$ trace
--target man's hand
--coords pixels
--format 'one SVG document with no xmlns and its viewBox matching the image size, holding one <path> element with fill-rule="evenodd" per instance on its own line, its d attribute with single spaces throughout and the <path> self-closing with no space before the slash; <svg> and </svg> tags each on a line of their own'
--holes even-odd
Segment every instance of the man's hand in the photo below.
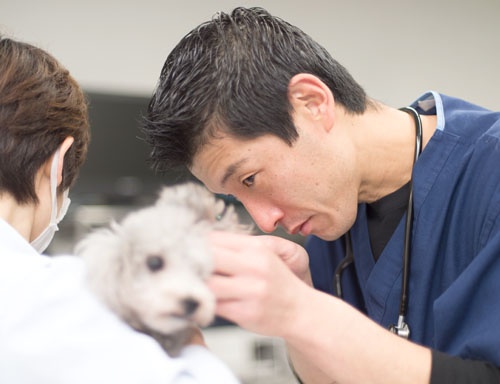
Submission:
<svg viewBox="0 0 500 384">
<path fill-rule="evenodd" d="M 305 252 L 293 244 L 287 244 L 287 240 L 268 237 L 219 232 L 213 232 L 209 241 L 214 259 L 214 273 L 207 283 L 217 298 L 216 313 L 251 331 L 270 336 L 282 337 L 289 347 L 294 365 L 305 382 L 380 383 L 428 383 L 430 379 L 431 353 L 429 349 L 407 341 L 389 332 L 347 303 L 335 297 L 311 288 L 301 280 L 305 270 Z M 281 240 L 284 247 L 279 247 Z"/>
<path fill-rule="evenodd" d="M 304 288 L 309 289 L 301 280 L 307 280 L 308 272 L 308 258 L 303 248 L 289 241 L 269 236 L 254 236 L 220 232 L 215 232 L 210 235 L 209 243 L 214 260 L 215 266 L 214 274 L 207 283 L 216 296 L 217 300 L 217 314 L 251 331 L 272 336 L 281 336 L 286 331 L 286 327 L 299 309 L 299 299 L 304 292 Z"/>
<path fill-rule="evenodd" d="M 309 267 L 309 258 L 305 249 L 297 243 L 275 236 L 263 235 L 258 237 L 263 241 L 265 245 L 280 257 L 295 275 L 312 287 L 312 280 Z"/>
</svg>

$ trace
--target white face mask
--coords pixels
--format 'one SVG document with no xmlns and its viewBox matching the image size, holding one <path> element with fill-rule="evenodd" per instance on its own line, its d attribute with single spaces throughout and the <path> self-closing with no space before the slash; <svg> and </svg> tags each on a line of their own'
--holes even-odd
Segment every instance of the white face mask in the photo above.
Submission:
<svg viewBox="0 0 500 384">
<path fill-rule="evenodd" d="M 58 231 L 58 223 L 62 220 L 66 213 L 71 201 L 68 197 L 69 190 L 64 191 L 62 205 L 59 214 L 57 214 L 58 207 L 57 200 L 57 173 L 59 153 L 60 149 L 58 149 L 55 154 L 51 166 L 50 183 L 52 206 L 51 216 L 49 224 L 39 236 L 30 243 L 40 254 L 48 247 L 54 236 L 56 231 Z"/>
</svg>

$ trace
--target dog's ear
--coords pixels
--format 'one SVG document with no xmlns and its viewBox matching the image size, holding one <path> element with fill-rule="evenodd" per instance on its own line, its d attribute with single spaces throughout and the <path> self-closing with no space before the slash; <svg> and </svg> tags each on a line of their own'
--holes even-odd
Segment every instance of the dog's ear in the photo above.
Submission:
<svg viewBox="0 0 500 384">
<path fill-rule="evenodd" d="M 233 205 L 225 203 L 220 199 L 217 199 L 217 212 L 216 219 L 213 225 L 213 229 L 218 230 L 234 232 L 245 234 L 252 234 L 254 231 L 254 225 L 251 223 L 245 224 L 241 222 L 239 217 Z M 222 210 L 220 210 L 220 203 L 222 203 Z"/>
<path fill-rule="evenodd" d="M 200 206 L 199 197 L 211 193 L 204 187 L 198 183 L 190 182 L 185 183 L 163 188 L 160 192 L 159 197 L 156 203 L 158 205 L 178 205 L 187 206 L 191 208 L 196 208 Z"/>
<path fill-rule="evenodd" d="M 166 187 L 161 190 L 159 199 L 157 201 L 157 206 L 166 205 L 172 205 L 185 207 L 193 212 L 198 223 L 203 223 L 214 229 L 230 231 L 249 234 L 253 232 L 253 224 L 242 224 L 232 205 L 227 205 L 223 200 L 218 198 L 205 187 L 197 183 L 190 182 L 172 187 Z"/>
<path fill-rule="evenodd" d="M 74 250 L 75 254 L 87 260 L 91 261 L 95 258 L 101 259 L 104 253 L 109 253 L 110 249 L 115 245 L 119 225 L 112 221 L 109 228 L 100 228 L 93 231 L 88 234 L 80 241 L 76 245 Z"/>
<path fill-rule="evenodd" d="M 226 203 L 226 202 L 209 191 L 205 188 L 200 186 L 196 190 L 196 197 L 197 210 L 200 216 L 200 220 L 204 220 L 211 224 L 213 229 L 249 234 L 253 233 L 254 227 L 252 223 L 244 224 L 241 222 L 233 204 Z"/>
<path fill-rule="evenodd" d="M 123 274 L 125 258 L 122 255 L 122 251 L 126 245 L 126 241 L 121 234 L 121 228 L 119 224 L 113 222 L 110 229 L 106 228 L 99 229 L 91 233 L 78 243 L 75 248 L 75 254 L 83 259 L 87 267 L 88 281 L 91 289 L 96 292 L 106 303 L 114 308 L 117 294 L 113 289 L 119 286 L 118 282 Z"/>
<path fill-rule="evenodd" d="M 199 220 L 214 220 L 216 215 L 215 210 L 215 204 L 216 204 L 214 195 L 201 185 L 193 182 L 190 182 L 169 187 L 165 187 L 161 190 L 160 195 L 156 203 L 157 206 L 178 206 L 185 207 L 193 212 Z"/>
</svg>

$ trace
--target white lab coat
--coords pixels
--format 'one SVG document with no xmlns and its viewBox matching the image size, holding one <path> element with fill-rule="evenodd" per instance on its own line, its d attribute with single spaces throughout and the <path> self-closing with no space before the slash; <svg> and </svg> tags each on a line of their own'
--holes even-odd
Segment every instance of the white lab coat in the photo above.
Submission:
<svg viewBox="0 0 500 384">
<path fill-rule="evenodd" d="M 0 383 L 19 384 L 96 384 L 203 383 L 237 383 L 236 379 L 226 366 L 204 348 L 199 346 L 187 346 L 178 358 L 170 358 L 152 338 L 135 331 L 122 322 L 87 291 L 84 281 L 85 268 L 81 260 L 73 256 L 59 256 L 54 258 L 40 255 L 8 224 L 0 218 Z"/>
</svg>

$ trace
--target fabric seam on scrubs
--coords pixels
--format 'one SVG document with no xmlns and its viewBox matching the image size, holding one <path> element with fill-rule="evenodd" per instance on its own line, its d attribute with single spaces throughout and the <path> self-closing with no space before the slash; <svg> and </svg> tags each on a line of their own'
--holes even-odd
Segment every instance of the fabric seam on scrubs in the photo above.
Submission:
<svg viewBox="0 0 500 384">
<path fill-rule="evenodd" d="M 419 223 L 418 219 L 422 208 L 436 181 L 443 170 L 446 166 L 452 153 L 456 150 L 456 146 L 461 142 L 460 137 L 451 132 L 445 131 L 443 126 L 443 129 L 435 132 L 428 145 L 432 142 L 431 146 L 437 145 L 441 152 L 440 161 L 432 164 L 432 171 L 421 176 L 422 178 L 418 185 L 414 183 L 414 213 L 412 233 L 412 239 L 419 229 Z M 374 302 L 366 305 L 367 310 L 371 311 L 374 320 L 381 322 L 387 314 L 388 306 L 388 301 L 390 298 L 390 292 L 395 289 L 396 285 L 401 283 L 402 269 L 401 264 L 399 271 L 394 277 L 392 284 L 388 285 L 382 294 L 380 287 L 376 290 L 379 292 L 375 297 L 372 291 L 370 295 Z M 417 162 L 412 173 L 412 178 L 415 178 L 416 173 L 418 176 L 419 165 L 426 161 L 425 148 L 420 158 Z M 442 107 L 437 109 L 436 113 L 443 113 L 442 100 L 436 97 L 435 92 L 431 92 L 435 99 L 440 101 L 436 103 Z M 377 310 L 374 306 L 376 302 L 380 302 L 382 306 L 381 311 Z M 445 148 L 440 142 L 444 140 L 444 136 L 449 139 L 444 142 Z M 406 213 L 405 213 L 402 220 L 406 220 Z M 369 285 L 369 278 L 365 286 Z M 443 115 L 441 121 L 445 120 Z M 383 300 L 374 299 L 378 297 Z"/>
<path fill-rule="evenodd" d="M 480 239 L 478 252 L 485 247 L 486 243 L 491 237 L 491 232 L 495 226 L 494 225 L 500 217 L 500 183 L 493 195 L 492 200 L 496 199 L 496 202 L 492 201 L 489 205 L 492 208 L 490 212 L 495 212 L 490 214 L 485 222 L 480 234 Z M 500 145 L 500 138 L 493 136 L 488 137 L 493 138 L 497 141 L 497 145 Z"/>
</svg>

